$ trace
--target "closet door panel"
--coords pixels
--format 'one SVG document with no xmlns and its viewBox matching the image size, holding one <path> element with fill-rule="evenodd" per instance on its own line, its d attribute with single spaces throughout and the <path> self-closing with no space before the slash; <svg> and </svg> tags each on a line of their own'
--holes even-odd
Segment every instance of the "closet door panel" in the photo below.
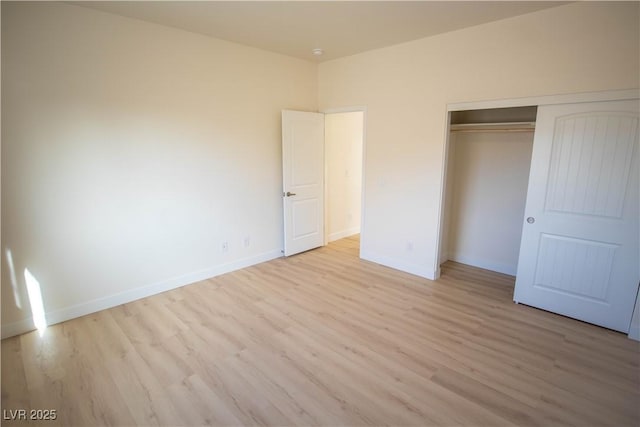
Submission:
<svg viewBox="0 0 640 427">
<path fill-rule="evenodd" d="M 624 332 L 628 332 L 640 279 L 639 223 L 638 128 L 638 101 L 616 101 L 539 107 L 522 239 L 514 300 L 526 304 Z"/>
</svg>

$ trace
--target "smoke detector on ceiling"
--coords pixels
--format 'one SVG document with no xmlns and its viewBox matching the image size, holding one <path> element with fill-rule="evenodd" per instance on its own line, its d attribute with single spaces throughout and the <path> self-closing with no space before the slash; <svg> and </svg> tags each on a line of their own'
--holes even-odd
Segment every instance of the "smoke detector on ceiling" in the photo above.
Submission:
<svg viewBox="0 0 640 427">
<path fill-rule="evenodd" d="M 323 49 L 319 48 L 315 48 L 311 50 L 314 56 L 319 56 L 323 55 L 324 52 Z"/>
</svg>

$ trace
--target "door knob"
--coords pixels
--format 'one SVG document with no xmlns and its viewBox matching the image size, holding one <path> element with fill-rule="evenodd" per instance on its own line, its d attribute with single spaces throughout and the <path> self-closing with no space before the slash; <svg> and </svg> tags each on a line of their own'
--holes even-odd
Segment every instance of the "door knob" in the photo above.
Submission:
<svg viewBox="0 0 640 427">
<path fill-rule="evenodd" d="M 526 219 L 527 223 L 531 224 L 535 223 L 535 218 L 533 217 L 529 217 Z"/>
<path fill-rule="evenodd" d="M 287 197 L 295 196 L 296 194 L 297 193 L 286 192 L 285 195 Z"/>
</svg>

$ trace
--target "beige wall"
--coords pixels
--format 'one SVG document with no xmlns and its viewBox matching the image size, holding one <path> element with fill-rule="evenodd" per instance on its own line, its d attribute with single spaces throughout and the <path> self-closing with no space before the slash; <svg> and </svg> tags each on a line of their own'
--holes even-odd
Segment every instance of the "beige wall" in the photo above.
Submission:
<svg viewBox="0 0 640 427">
<path fill-rule="evenodd" d="M 363 112 L 328 113 L 325 117 L 325 140 L 327 195 L 327 215 L 326 222 L 329 241 L 331 241 L 356 234 L 360 232 L 361 210 L 362 155 L 363 143 Z"/>
<path fill-rule="evenodd" d="M 364 194 L 366 219 L 362 232 L 364 236 L 362 254 L 365 258 L 428 277 L 434 277 L 438 262 L 437 247 L 445 139 L 447 103 L 633 88 L 639 87 L 639 20 L 638 3 L 602 3 L 580 2 L 390 47 L 319 64 L 319 108 L 325 109 L 356 105 L 367 106 L 367 116 Z"/>
<path fill-rule="evenodd" d="M 448 166 L 452 170 L 451 181 L 447 183 L 447 195 L 452 201 L 448 214 L 448 259 L 479 267 L 512 275 L 516 274 L 522 229 L 533 143 L 533 132 L 513 133 L 479 132 L 477 133 L 453 133 L 450 138 L 450 152 Z"/>
<path fill-rule="evenodd" d="M 367 106 L 367 137 L 363 255 L 367 258 L 429 277 L 437 267 L 438 218 L 445 135 L 446 103 L 639 87 L 638 3 L 577 3 L 320 64 L 314 64 L 173 29 L 62 3 L 2 3 L 2 325 L 3 335 L 31 327 L 22 271 L 27 267 L 40 282 L 49 321 L 59 321 L 280 255 L 282 243 L 280 112 L 283 108 L 313 111 L 355 105 Z M 11 250 L 22 309 L 17 308 L 5 253 Z M 222 241 L 229 241 L 229 252 L 221 252 Z"/>
<path fill-rule="evenodd" d="M 2 3 L 2 335 L 22 330 L 30 324 L 23 272 L 27 267 L 39 281 L 49 321 L 58 321 L 280 255 L 282 245 L 281 156 L 280 113 L 282 109 L 317 110 L 317 68 L 315 64 L 170 28 L 61 3 Z M 4 251 L 11 250 L 22 309 L 16 305 Z M 228 241 L 229 252 L 221 251 L 222 241 Z"/>
</svg>

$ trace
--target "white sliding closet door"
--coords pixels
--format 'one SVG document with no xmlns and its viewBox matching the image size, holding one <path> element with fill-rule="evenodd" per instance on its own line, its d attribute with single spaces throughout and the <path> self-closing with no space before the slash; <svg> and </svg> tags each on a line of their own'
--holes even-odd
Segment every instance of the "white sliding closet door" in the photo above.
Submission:
<svg viewBox="0 0 640 427">
<path fill-rule="evenodd" d="M 639 222 L 638 123 L 638 100 L 545 106 L 539 106 L 534 144 L 514 300 L 526 304 L 623 332 L 628 332 L 640 280 Z"/>
</svg>

